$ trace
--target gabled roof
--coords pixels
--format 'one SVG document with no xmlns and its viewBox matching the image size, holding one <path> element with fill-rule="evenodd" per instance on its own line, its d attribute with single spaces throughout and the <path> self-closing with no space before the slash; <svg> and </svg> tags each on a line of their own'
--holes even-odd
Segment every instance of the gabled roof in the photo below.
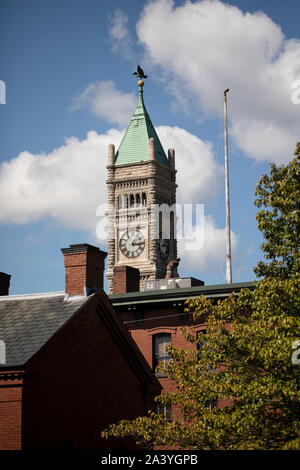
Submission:
<svg viewBox="0 0 300 470">
<path fill-rule="evenodd" d="M 0 296 L 0 340 L 4 341 L 6 348 L 6 364 L 0 364 L 0 367 L 19 366 L 25 364 L 66 322 L 88 299 L 88 297 L 82 296 L 70 298 L 65 300 L 65 292 L 56 292 L 56 293 L 4 296 Z"/>
<path fill-rule="evenodd" d="M 128 164 L 147 161 L 149 160 L 149 140 L 152 136 L 155 140 L 155 159 L 157 161 L 165 166 L 169 167 L 169 162 L 146 109 L 143 99 L 143 86 L 139 85 L 139 101 L 136 109 L 132 117 L 129 125 L 118 150 L 115 159 L 115 165 Z"/>
<path fill-rule="evenodd" d="M 37 353 L 44 347 L 50 346 L 56 334 L 56 339 L 71 320 L 81 313 L 85 314 L 91 303 L 102 323 L 106 328 L 107 332 L 118 346 L 120 350 L 143 385 L 147 386 L 150 393 L 160 394 L 161 387 L 149 365 L 125 326 L 118 316 L 104 291 L 99 289 L 96 293 L 86 296 L 67 297 L 64 292 L 8 296 L 0 296 L 0 340 L 4 341 L 6 346 L 6 364 L 0 364 L 0 372 L 6 369 L 24 366 Z"/>
</svg>

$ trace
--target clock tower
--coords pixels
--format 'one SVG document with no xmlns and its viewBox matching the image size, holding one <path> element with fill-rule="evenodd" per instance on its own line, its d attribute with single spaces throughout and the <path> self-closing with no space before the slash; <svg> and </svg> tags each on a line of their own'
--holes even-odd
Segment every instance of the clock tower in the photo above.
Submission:
<svg viewBox="0 0 300 470">
<path fill-rule="evenodd" d="M 108 244 L 108 269 L 106 274 L 109 285 L 109 293 L 113 293 L 113 271 L 116 266 L 128 266 L 139 269 L 140 275 L 140 290 L 144 290 L 144 285 L 147 280 L 165 278 L 168 263 L 177 258 L 177 244 L 175 230 L 176 215 L 175 210 L 176 199 L 175 164 L 175 151 L 169 148 L 167 156 L 158 137 L 145 106 L 143 98 L 143 90 L 144 82 L 139 79 L 139 101 L 119 148 L 116 153 L 113 143 L 108 146 L 108 214 L 109 227 Z"/>
</svg>

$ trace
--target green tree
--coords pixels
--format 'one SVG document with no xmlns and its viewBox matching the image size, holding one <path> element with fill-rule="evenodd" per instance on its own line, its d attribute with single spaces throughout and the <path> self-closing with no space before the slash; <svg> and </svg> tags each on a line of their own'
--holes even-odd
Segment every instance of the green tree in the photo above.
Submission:
<svg viewBox="0 0 300 470">
<path fill-rule="evenodd" d="M 299 211 L 297 204 L 299 193 L 299 157 L 300 147 L 298 143 L 295 159 L 285 167 L 271 166 L 271 176 L 263 175 L 258 184 L 256 205 L 265 208 L 258 213 L 258 222 L 266 240 L 263 248 L 270 263 L 260 263 L 257 268 L 258 275 L 266 277 L 257 282 L 255 290 L 243 289 L 238 296 L 233 294 L 226 299 L 216 302 L 202 297 L 187 301 L 187 311 L 193 311 L 195 321 L 206 324 L 206 334 L 197 334 L 193 328 L 182 328 L 182 334 L 195 348 L 187 350 L 169 347 L 171 360 L 161 368 L 176 385 L 176 393 L 163 392 L 157 399 L 161 403 L 177 407 L 181 417 L 170 423 L 152 411 L 146 416 L 112 425 L 102 433 L 103 437 L 113 436 L 120 437 L 131 436 L 142 444 L 160 445 L 185 449 L 300 449 L 300 394 L 299 389 L 300 373 L 297 352 L 292 349 L 300 335 L 299 304 L 299 277 L 296 227 L 298 223 Z M 208 407 L 217 400 L 219 407 Z"/>
<path fill-rule="evenodd" d="M 286 278 L 292 276 L 299 276 L 300 258 L 299 254 L 300 234 L 300 142 L 296 145 L 295 158 L 286 166 L 277 166 L 271 163 L 270 176 L 264 173 L 257 184 L 255 195 L 258 197 L 255 201 L 255 205 L 260 209 L 257 215 L 258 227 L 263 234 L 265 240 L 261 246 L 267 260 L 267 262 L 260 261 L 254 270 L 258 277 L 264 277 L 268 276 Z"/>
<path fill-rule="evenodd" d="M 186 339 L 192 343 L 203 344 L 200 350 L 189 350 L 169 348 L 171 357 L 164 370 L 177 386 L 176 394 L 164 392 L 157 398 L 160 402 L 178 407 L 182 418 L 172 422 L 165 421 L 163 417 L 152 412 L 146 417 L 140 417 L 133 421 L 123 421 L 117 425 L 112 425 L 102 436 L 134 436 L 138 442 L 195 449 L 279 449 L 296 439 L 300 423 L 299 383 L 300 375 L 300 366 L 292 362 L 293 344 L 300 336 L 298 280 L 294 279 L 267 279 L 259 282 L 254 292 L 245 289 L 237 296 L 232 295 L 225 300 L 216 303 L 203 297 L 188 301 L 188 308 L 194 311 L 196 319 L 200 320 L 206 317 L 206 334 L 197 336 L 192 328 L 182 329 Z M 216 400 L 227 406 L 209 408 L 206 403 Z"/>
</svg>

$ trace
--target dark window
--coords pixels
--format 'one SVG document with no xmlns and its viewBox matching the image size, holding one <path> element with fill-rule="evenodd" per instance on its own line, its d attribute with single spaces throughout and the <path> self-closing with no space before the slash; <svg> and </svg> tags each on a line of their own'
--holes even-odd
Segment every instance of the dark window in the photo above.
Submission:
<svg viewBox="0 0 300 470">
<path fill-rule="evenodd" d="M 146 194 L 144 193 L 142 193 L 142 205 L 145 206 L 146 206 L 147 201 Z"/>
<path fill-rule="evenodd" d="M 200 353 L 200 356 L 205 343 L 205 337 L 200 339 L 200 337 L 199 333 L 200 333 L 205 336 L 206 334 L 206 329 L 202 329 L 204 330 L 200 330 L 197 334 L 197 349 Z M 208 371 L 213 372 L 217 370 L 212 367 L 208 368 Z M 213 364 L 213 354 L 211 354 L 210 353 L 209 358 L 211 357 Z"/>
<path fill-rule="evenodd" d="M 176 233 L 174 221 L 175 220 L 175 216 L 173 211 L 171 211 L 170 214 L 170 239 L 172 244 L 175 237 L 176 239 Z"/>
<path fill-rule="evenodd" d="M 122 196 L 120 196 L 121 201 L 120 204 L 120 209 L 127 209 L 128 207 L 128 196 L 126 195 Z"/>
<path fill-rule="evenodd" d="M 206 334 L 206 330 L 204 329 L 202 330 L 200 330 L 197 334 L 197 350 L 201 351 L 203 348 L 204 344 L 204 340 L 203 337 L 200 341 L 200 337 L 199 333 L 200 333 L 204 335 Z"/>
<path fill-rule="evenodd" d="M 118 209 L 122 209 L 123 207 L 124 204 L 125 206 L 124 196 L 120 195 L 118 198 Z"/>
<path fill-rule="evenodd" d="M 165 417 L 166 421 L 172 422 L 172 407 L 173 406 L 164 404 L 157 402 L 159 403 L 155 403 L 155 413 L 159 415 L 163 415 Z"/>
<path fill-rule="evenodd" d="M 218 400 L 209 400 L 205 402 L 204 406 L 209 409 L 211 410 L 216 407 L 217 407 L 218 403 Z"/>
<path fill-rule="evenodd" d="M 154 371 L 158 365 L 163 364 L 164 364 L 170 360 L 170 357 L 167 351 L 165 350 L 167 346 L 171 344 L 171 334 L 161 333 L 163 334 L 157 334 L 153 336 L 153 363 Z M 161 374 L 157 374 L 161 376 L 163 375 Z"/>
</svg>

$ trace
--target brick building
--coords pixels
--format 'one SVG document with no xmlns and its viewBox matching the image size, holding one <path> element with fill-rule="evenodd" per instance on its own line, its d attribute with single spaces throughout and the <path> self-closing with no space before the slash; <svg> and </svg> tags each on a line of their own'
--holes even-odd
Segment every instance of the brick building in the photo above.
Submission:
<svg viewBox="0 0 300 470">
<path fill-rule="evenodd" d="M 76 449 L 96 449 L 131 448 L 133 442 L 101 441 L 99 432 L 109 424 L 143 415 L 151 408 L 171 419 L 176 418 L 176 411 L 158 404 L 154 405 L 153 398 L 163 389 L 173 392 L 173 386 L 168 378 L 155 374 L 156 364 L 169 360 L 164 347 L 171 343 L 175 347 L 197 347 L 186 342 L 180 332 L 180 326 L 194 325 L 196 332 L 205 329 L 205 323 L 194 324 L 192 313 L 184 312 L 184 301 L 202 294 L 213 299 L 221 299 L 246 287 L 254 289 L 253 282 L 206 286 L 203 281 L 192 278 L 180 278 L 177 269 L 178 264 L 175 222 L 176 185 L 175 152 L 172 148 L 165 154 L 143 101 L 143 84 L 140 80 L 138 105 L 118 150 L 110 143 L 108 151 L 108 219 L 111 223 L 108 241 L 108 261 L 107 274 L 109 293 L 108 298 L 102 290 L 105 253 L 88 244 L 72 245 L 62 250 L 65 264 L 65 292 L 26 296 L 7 296 L 10 275 L 0 273 L 0 376 L 0 449 L 54 449 L 64 445 Z M 6 349 L 6 361 L 1 366 L 1 339 Z M 153 220 L 153 205 L 165 208 L 155 213 L 157 217 Z"/>
<path fill-rule="evenodd" d="M 180 278 L 177 269 L 180 260 L 177 257 L 177 246 L 175 225 L 176 215 L 176 187 L 175 150 L 170 148 L 166 154 L 162 147 L 144 103 L 143 94 L 144 81 L 138 81 L 139 90 L 139 101 L 120 146 L 116 153 L 113 144 L 108 147 L 108 200 L 115 217 L 112 223 L 108 245 L 108 277 L 110 298 L 115 309 L 133 337 L 154 372 L 158 363 L 168 360 L 168 356 L 165 352 L 165 346 L 171 344 L 176 347 L 197 347 L 187 342 L 180 333 L 180 326 L 194 325 L 196 332 L 205 329 L 205 324 L 194 324 L 192 314 L 184 313 L 184 302 L 188 299 L 203 294 L 210 298 L 224 298 L 233 292 L 237 293 L 244 287 L 254 288 L 253 283 L 236 283 L 223 285 L 205 286 L 203 281 L 192 278 Z M 158 379 L 165 390 L 174 391 L 174 387 L 167 378 L 159 376 Z M 157 409 L 171 418 L 172 410 Z M 175 409 L 172 417 L 176 417 Z"/>
<path fill-rule="evenodd" d="M 141 292 L 117 294 L 110 295 L 110 299 L 115 310 L 130 332 L 132 336 L 154 373 L 158 363 L 168 360 L 168 356 L 164 352 L 165 345 L 171 344 L 175 347 L 196 348 L 195 344 L 188 343 L 179 331 L 182 326 L 193 326 L 196 332 L 205 330 L 205 323 L 196 323 L 193 319 L 192 312 L 184 313 L 184 304 L 186 300 L 204 295 L 208 298 L 217 300 L 225 298 L 233 292 L 237 295 L 242 288 L 254 289 L 254 284 L 250 282 L 206 286 L 202 285 L 192 287 L 145 291 Z M 156 375 L 163 389 L 171 392 L 175 391 L 175 387 L 167 377 Z M 176 419 L 176 410 L 165 409 L 158 411 L 171 417 Z M 225 402 L 220 399 L 218 406 L 223 407 Z"/>
<path fill-rule="evenodd" d="M 10 450 L 23 449 L 57 449 L 61 448 L 82 449 L 117 449 L 134 447 L 134 443 L 129 441 L 103 441 L 100 437 L 101 430 L 112 422 L 144 415 L 153 405 L 153 399 L 160 391 L 160 385 L 102 289 L 103 272 L 105 253 L 87 244 L 82 244 L 63 249 L 66 269 L 66 292 L 14 296 L 4 295 L 0 296 L 0 338 L 5 348 L 0 359 L 0 449 Z"/>
</svg>

